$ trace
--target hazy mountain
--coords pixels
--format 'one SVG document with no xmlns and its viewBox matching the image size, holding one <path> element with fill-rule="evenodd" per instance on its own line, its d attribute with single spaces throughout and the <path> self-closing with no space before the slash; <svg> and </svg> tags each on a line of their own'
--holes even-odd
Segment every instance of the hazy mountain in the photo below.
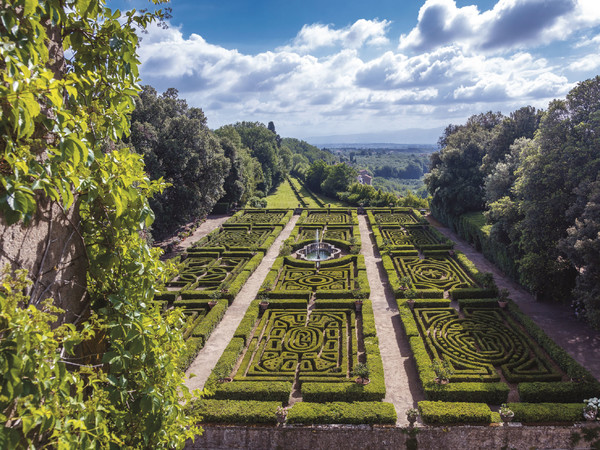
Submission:
<svg viewBox="0 0 600 450">
<path fill-rule="evenodd" d="M 416 144 L 424 144 L 435 145 L 443 132 L 444 127 L 424 129 L 410 129 L 373 133 L 367 133 L 323 136 L 306 137 L 304 140 L 313 145 L 321 147 L 334 144 L 346 144 L 350 143 L 354 144 L 365 143 L 393 143 Z"/>
</svg>

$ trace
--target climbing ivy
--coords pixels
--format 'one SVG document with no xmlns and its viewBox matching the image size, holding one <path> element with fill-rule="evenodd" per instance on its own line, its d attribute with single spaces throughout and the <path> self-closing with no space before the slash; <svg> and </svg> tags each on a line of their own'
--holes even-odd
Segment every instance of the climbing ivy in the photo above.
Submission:
<svg viewBox="0 0 600 450">
<path fill-rule="evenodd" d="M 158 261 L 159 251 L 149 248 L 143 234 L 154 218 L 147 199 L 165 189 L 164 182 L 148 180 L 141 157 L 127 149 L 115 149 L 112 143 L 129 133 L 129 118 L 138 90 L 137 30 L 166 17 L 165 11 L 120 13 L 106 8 L 104 0 L 0 0 L 0 213 L 7 224 L 29 224 L 41 204 L 54 203 L 66 211 L 76 208 L 81 222 L 75 225 L 86 251 L 89 313 L 76 327 L 68 323 L 56 328 L 55 316 L 61 314 L 48 303 L 33 307 L 21 293 L 25 282 L 24 274 L 3 275 L 0 293 L 0 361 L 2 384 L 0 399 L 0 448 L 42 447 L 75 448 L 100 447 L 182 447 L 186 439 L 197 433 L 198 414 L 188 415 L 183 406 L 191 395 L 183 385 L 183 375 L 175 365 L 185 346 L 177 329 L 183 324 L 179 313 L 163 314 L 153 301 L 156 284 L 172 277 L 172 268 Z"/>
</svg>

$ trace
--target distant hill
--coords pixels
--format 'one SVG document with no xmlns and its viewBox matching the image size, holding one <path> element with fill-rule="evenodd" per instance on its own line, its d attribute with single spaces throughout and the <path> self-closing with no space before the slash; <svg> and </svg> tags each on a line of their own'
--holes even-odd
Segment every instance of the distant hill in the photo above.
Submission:
<svg viewBox="0 0 600 450">
<path fill-rule="evenodd" d="M 341 144 L 348 147 L 348 143 L 353 145 L 362 144 L 376 145 L 378 149 L 383 147 L 390 148 L 391 144 L 408 143 L 412 146 L 417 144 L 436 145 L 439 138 L 443 133 L 444 127 L 437 127 L 428 129 L 409 129 L 376 133 L 368 133 L 320 136 L 307 137 L 305 140 L 309 143 L 318 147 L 339 148 L 334 146 Z M 382 142 L 386 144 L 372 144 Z"/>
</svg>

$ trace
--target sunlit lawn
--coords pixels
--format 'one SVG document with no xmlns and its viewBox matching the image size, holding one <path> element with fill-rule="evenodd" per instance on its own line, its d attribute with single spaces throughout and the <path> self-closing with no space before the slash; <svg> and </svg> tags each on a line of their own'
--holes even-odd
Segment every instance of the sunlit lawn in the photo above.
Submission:
<svg viewBox="0 0 600 450">
<path fill-rule="evenodd" d="M 294 208 L 298 206 L 298 200 L 287 180 L 284 180 L 279 186 L 274 193 L 266 197 L 267 203 L 267 208 Z"/>
</svg>

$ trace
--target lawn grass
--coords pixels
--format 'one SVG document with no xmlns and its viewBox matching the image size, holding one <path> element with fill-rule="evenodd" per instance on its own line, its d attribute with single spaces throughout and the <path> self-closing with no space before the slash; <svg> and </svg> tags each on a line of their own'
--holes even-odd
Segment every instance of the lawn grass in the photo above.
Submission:
<svg viewBox="0 0 600 450">
<path fill-rule="evenodd" d="M 273 208 L 277 209 L 282 208 L 288 209 L 289 208 L 296 208 L 299 202 L 297 198 L 287 180 L 284 180 L 278 187 L 274 193 L 266 197 L 267 203 L 267 208 Z"/>
</svg>

